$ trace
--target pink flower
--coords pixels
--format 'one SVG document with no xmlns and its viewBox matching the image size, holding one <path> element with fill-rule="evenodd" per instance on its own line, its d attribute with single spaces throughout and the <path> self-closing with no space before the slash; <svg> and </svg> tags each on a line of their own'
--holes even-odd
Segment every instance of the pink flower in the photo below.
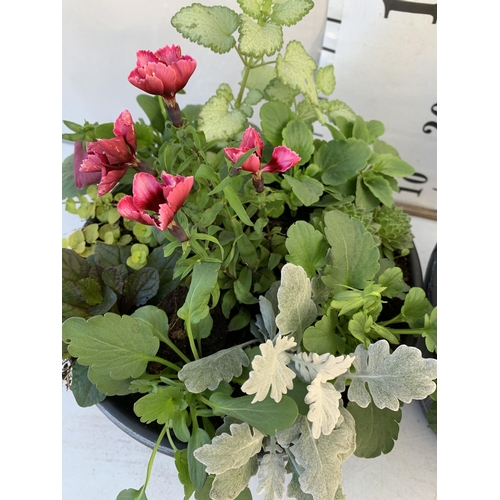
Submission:
<svg viewBox="0 0 500 500">
<path fill-rule="evenodd" d="M 168 45 L 153 52 L 146 50 L 141 50 L 137 52 L 137 58 L 136 67 L 130 73 L 128 78 L 129 82 L 141 90 L 150 94 L 162 96 L 165 101 L 169 113 L 175 126 L 178 127 L 182 124 L 182 118 L 175 98 L 176 93 L 183 89 L 196 68 L 197 63 L 190 55 L 181 55 L 181 47 L 173 44 L 170 48 Z M 175 116 L 171 116 L 174 111 L 176 112 Z"/>
<path fill-rule="evenodd" d="M 129 111 L 125 110 L 119 116 L 115 122 L 113 132 L 116 137 L 109 139 L 98 139 L 97 142 L 91 142 L 87 143 L 87 157 L 81 164 L 80 171 L 84 173 L 100 173 L 101 177 L 98 189 L 98 195 L 101 196 L 109 192 L 120 180 L 125 174 L 129 167 L 139 165 L 140 161 L 135 157 L 136 145 L 136 136 L 133 121 Z"/>
<path fill-rule="evenodd" d="M 101 171 L 97 172 L 82 172 L 80 169 L 81 164 L 87 157 L 82 141 L 74 142 L 73 172 L 74 174 L 74 179 L 75 185 L 77 189 L 82 189 L 85 185 L 95 184 L 99 183 L 101 179 Z"/>
<path fill-rule="evenodd" d="M 162 171 L 161 176 L 162 182 L 158 181 L 156 177 L 144 172 L 134 175 L 133 186 L 133 196 L 127 195 L 120 200 L 117 208 L 122 217 L 148 225 L 153 225 L 162 231 L 168 229 L 182 241 L 187 238 L 183 230 L 174 221 L 175 214 L 185 202 L 193 185 L 194 177 L 184 177 L 180 175 L 175 176 Z"/>
<path fill-rule="evenodd" d="M 279 146 L 274 148 L 270 161 L 265 166 L 261 167 L 261 161 L 264 145 L 260 135 L 256 130 L 249 126 L 245 131 L 239 148 L 225 148 L 224 151 L 227 157 L 234 163 L 246 152 L 254 148 L 258 148 L 243 164 L 240 169 L 252 172 L 252 179 L 257 192 L 261 192 L 265 189 L 262 177 L 262 172 L 276 173 L 285 171 L 299 163 L 301 159 L 299 155 L 285 146 Z"/>
</svg>

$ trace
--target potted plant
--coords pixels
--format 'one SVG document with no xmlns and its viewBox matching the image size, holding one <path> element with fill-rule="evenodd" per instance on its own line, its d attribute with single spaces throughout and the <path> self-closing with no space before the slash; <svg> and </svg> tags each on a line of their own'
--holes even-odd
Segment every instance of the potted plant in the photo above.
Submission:
<svg viewBox="0 0 500 500">
<path fill-rule="evenodd" d="M 236 49 L 243 64 L 241 87 L 235 91 L 222 82 L 205 105 L 179 107 L 176 97 L 196 74 L 197 62 L 174 44 L 155 50 L 141 50 L 127 80 L 143 92 L 137 99 L 150 121 L 135 120 L 126 109 L 110 124 L 64 122 L 71 131 L 62 137 L 75 141 L 75 152 L 63 162 L 63 196 L 67 210 L 85 220 L 82 228 L 63 241 L 63 377 L 81 406 L 99 405 L 113 418 L 122 411 L 134 422 L 155 434 L 151 459 L 160 448 L 173 456 L 187 499 L 251 499 L 248 481 L 257 473 L 260 491 L 268 498 L 283 498 L 288 475 L 287 496 L 299 499 L 329 500 L 343 498 L 341 465 L 351 455 L 368 458 L 389 452 L 397 438 L 402 404 L 426 398 L 436 391 L 437 359 L 423 358 L 415 343 L 422 337 L 431 352 L 436 349 L 436 312 L 421 286 L 421 276 L 411 281 L 411 254 L 419 262 L 413 247 L 410 218 L 394 204 L 392 193 L 398 190 L 397 179 L 415 171 L 381 138 L 385 126 L 377 120 L 365 121 L 346 104 L 330 97 L 336 85 L 332 66 L 319 68 L 297 40 L 283 47 L 282 27 L 296 24 L 314 6 L 310 0 L 288 2 L 239 2 L 239 11 L 220 6 L 209 7 L 196 3 L 181 9 L 172 17 L 172 25 L 185 37 L 221 54 Z M 117 499 L 145 499 L 148 478 L 140 489 L 123 489 Z M 332 133 L 329 140 L 315 139 L 312 126 L 318 121 Z M 368 430 L 375 425 L 379 431 L 375 439 Z"/>
</svg>

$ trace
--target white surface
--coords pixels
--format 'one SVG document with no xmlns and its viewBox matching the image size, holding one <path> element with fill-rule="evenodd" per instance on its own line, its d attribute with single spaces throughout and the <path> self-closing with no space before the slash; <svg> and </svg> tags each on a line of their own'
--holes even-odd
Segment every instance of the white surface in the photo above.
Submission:
<svg viewBox="0 0 500 500">
<path fill-rule="evenodd" d="M 63 388 L 62 401 L 62 483 L 63 493 L 62 500 L 114 500 L 122 489 L 133 488 L 139 489 L 144 483 L 148 461 L 150 457 L 150 449 L 129 437 L 117 427 L 96 407 L 79 408 L 70 392 Z M 436 498 L 437 448 L 437 436 L 430 430 L 419 401 L 404 406 L 399 437 L 391 453 L 369 460 L 350 457 L 343 467 L 343 487 L 348 500 L 432 500 Z M 159 454 L 156 458 L 151 479 L 147 491 L 148 500 L 183 500 L 183 490 L 177 478 L 177 472 L 172 458 Z M 413 232 L 423 274 L 436 241 L 436 221 L 413 217 Z M 63 232 L 72 229 L 78 218 L 68 217 L 63 223 Z M 255 500 L 262 500 L 263 496 L 256 494 L 256 481 L 254 477 L 251 483 L 251 489 Z"/>
</svg>

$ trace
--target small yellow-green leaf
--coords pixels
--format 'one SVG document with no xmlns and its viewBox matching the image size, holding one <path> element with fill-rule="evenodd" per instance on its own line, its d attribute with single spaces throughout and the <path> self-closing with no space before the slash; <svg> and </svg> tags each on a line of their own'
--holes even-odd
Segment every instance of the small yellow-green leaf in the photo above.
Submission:
<svg viewBox="0 0 500 500">
<path fill-rule="evenodd" d="M 215 6 L 209 7 L 196 3 L 180 9 L 172 18 L 171 22 L 174 27 L 186 38 L 205 47 L 209 48 L 214 52 L 222 54 L 228 52 L 235 44 L 235 40 L 232 34 L 238 27 L 239 17 L 235 12 L 227 7 L 221 6 Z"/>
<path fill-rule="evenodd" d="M 318 100 L 314 76 L 317 66 L 313 58 L 307 54 L 302 44 L 295 39 L 288 43 L 284 57 L 279 53 L 276 63 L 278 76 L 283 83 L 302 93 L 314 106 L 318 106 Z"/>
<path fill-rule="evenodd" d="M 329 65 L 319 69 L 316 75 L 316 84 L 319 91 L 326 95 L 330 95 L 334 92 L 336 82 L 334 74 L 334 70 L 333 65 Z"/>
<path fill-rule="evenodd" d="M 268 21 L 261 25 L 243 13 L 240 17 L 241 21 L 239 44 L 239 49 L 243 54 L 259 58 L 265 55 L 271 56 L 281 49 L 283 42 L 283 35 L 281 26 L 272 21 Z"/>
<path fill-rule="evenodd" d="M 314 6 L 314 2 L 310 0 L 284 0 L 286 1 L 274 2 L 273 11 L 270 17 L 278 24 L 287 26 L 291 26 L 299 22 Z"/>
</svg>

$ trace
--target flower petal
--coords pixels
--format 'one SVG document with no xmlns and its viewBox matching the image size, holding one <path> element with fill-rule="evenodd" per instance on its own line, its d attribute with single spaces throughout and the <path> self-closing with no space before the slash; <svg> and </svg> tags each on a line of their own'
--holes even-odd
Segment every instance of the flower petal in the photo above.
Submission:
<svg viewBox="0 0 500 500">
<path fill-rule="evenodd" d="M 99 183 L 101 176 L 101 167 L 90 161 L 91 169 L 93 170 L 87 171 L 82 171 L 80 168 L 82 164 L 86 159 L 87 155 L 81 141 L 79 141 L 74 143 L 73 171 L 75 185 L 77 189 L 81 189 L 86 185 Z"/>
<path fill-rule="evenodd" d="M 240 169 L 254 173 L 256 173 L 260 168 L 260 160 L 256 153 L 252 153 L 249 157 L 243 164 Z M 225 148 L 224 151 L 227 157 L 235 164 L 241 156 L 252 148 Z"/>
<path fill-rule="evenodd" d="M 268 172 L 272 173 L 279 172 L 284 172 L 299 163 L 301 159 L 299 155 L 285 146 L 279 146 L 273 149 L 272 156 L 268 164 L 262 168 L 262 172 Z"/>
<path fill-rule="evenodd" d="M 127 195 L 122 198 L 118 203 L 117 208 L 121 216 L 127 219 L 135 221 L 143 224 L 150 225 L 154 225 L 155 223 L 154 219 L 150 215 L 138 210 L 134 203 L 133 196 Z"/>
<path fill-rule="evenodd" d="M 120 180 L 126 173 L 128 169 L 110 170 L 103 166 L 102 171 L 102 176 L 98 188 L 98 196 L 102 196 L 110 191 Z"/>
<path fill-rule="evenodd" d="M 152 175 L 144 172 L 140 172 L 135 175 L 133 181 L 133 191 L 134 203 L 138 210 L 142 211 L 147 210 L 155 212 L 158 212 L 161 204 L 165 203 L 166 200 L 163 194 L 163 185 Z"/>
<path fill-rule="evenodd" d="M 177 212 L 186 200 L 192 187 L 194 182 L 194 176 L 184 177 L 179 175 L 177 176 L 169 176 L 174 178 L 167 180 L 171 182 L 172 180 L 176 183 L 170 190 L 166 196 L 169 206 L 173 211 L 174 213 Z M 169 174 L 164 173 L 162 176 L 163 181 Z"/>
<path fill-rule="evenodd" d="M 136 146 L 136 136 L 133 119 L 129 111 L 125 109 L 119 116 L 115 122 L 113 132 L 116 137 L 123 137 L 126 143 L 130 148 L 132 150 L 132 154 L 135 154 Z"/>
<path fill-rule="evenodd" d="M 249 126 L 245 131 L 243 135 L 240 147 L 242 148 L 246 148 L 246 150 L 255 148 L 256 147 L 258 148 L 256 153 L 261 159 L 264 147 L 264 143 L 262 140 L 260 135 L 253 127 Z"/>
</svg>

